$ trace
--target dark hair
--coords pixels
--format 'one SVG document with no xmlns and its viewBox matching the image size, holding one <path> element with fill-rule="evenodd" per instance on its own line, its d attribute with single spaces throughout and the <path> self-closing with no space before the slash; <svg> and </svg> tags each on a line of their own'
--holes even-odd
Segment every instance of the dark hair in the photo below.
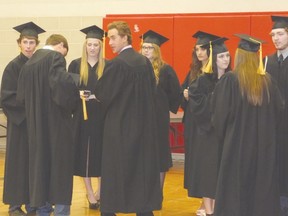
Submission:
<svg viewBox="0 0 288 216">
<path fill-rule="evenodd" d="M 218 79 L 218 69 L 216 61 L 217 61 L 217 56 L 219 53 L 217 54 L 213 54 L 212 59 L 212 65 L 213 77 L 216 79 Z M 232 70 L 231 66 L 232 58 L 230 55 L 230 61 L 228 66 L 225 70 L 225 73 Z"/>
<path fill-rule="evenodd" d="M 121 37 L 127 36 L 127 40 L 129 45 L 132 44 L 132 36 L 130 28 L 127 22 L 121 21 L 115 21 L 113 22 L 108 24 L 107 28 L 109 29 L 107 30 L 115 29 L 113 28 L 117 29 L 118 33 Z"/>
<path fill-rule="evenodd" d="M 69 49 L 69 48 L 67 40 L 65 37 L 59 34 L 52 34 L 52 35 L 48 37 L 46 41 L 46 45 L 53 45 L 51 46 L 57 45 L 61 43 L 63 43 L 63 47 L 67 49 L 67 53 Z"/>
</svg>

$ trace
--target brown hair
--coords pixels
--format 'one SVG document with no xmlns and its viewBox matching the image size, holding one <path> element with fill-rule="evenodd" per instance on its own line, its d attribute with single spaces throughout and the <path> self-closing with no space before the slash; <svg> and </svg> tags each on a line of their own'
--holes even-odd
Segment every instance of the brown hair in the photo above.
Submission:
<svg viewBox="0 0 288 216">
<path fill-rule="evenodd" d="M 38 46 L 40 42 L 38 39 L 38 37 L 31 36 L 25 35 L 19 35 L 21 36 L 17 39 L 17 43 L 20 44 L 23 39 L 26 38 L 32 40 L 34 39 L 36 42 L 36 46 Z"/>
<path fill-rule="evenodd" d="M 269 75 L 261 75 L 257 73 L 257 71 L 259 64 L 259 57 L 257 52 L 251 52 L 238 48 L 236 51 L 235 59 L 234 63 L 235 67 L 234 71 L 237 72 L 238 79 L 242 96 L 242 98 L 246 96 L 248 101 L 253 105 L 262 105 L 263 101 L 263 93 L 266 92 L 268 102 L 270 101 L 269 86 L 271 81 Z"/>
<path fill-rule="evenodd" d="M 129 45 L 133 44 L 132 43 L 132 36 L 130 28 L 127 22 L 121 21 L 115 21 L 113 22 L 108 24 L 107 28 L 109 29 L 107 30 L 115 29 L 113 28 L 117 29 L 118 33 L 121 37 L 127 36 L 127 40 Z"/>
<path fill-rule="evenodd" d="M 48 37 L 46 41 L 46 45 L 53 45 L 51 46 L 57 45 L 61 43 L 63 43 L 63 47 L 67 49 L 67 53 L 69 49 L 69 48 L 67 40 L 65 37 L 59 34 L 52 34 L 52 35 Z"/>
</svg>

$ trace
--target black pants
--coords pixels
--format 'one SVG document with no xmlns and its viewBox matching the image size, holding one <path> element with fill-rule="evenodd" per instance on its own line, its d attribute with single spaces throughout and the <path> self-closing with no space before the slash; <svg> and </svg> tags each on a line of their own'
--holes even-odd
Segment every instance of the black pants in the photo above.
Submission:
<svg viewBox="0 0 288 216">
<path fill-rule="evenodd" d="M 144 213 L 136 213 L 136 216 L 154 216 L 153 212 L 146 212 Z M 101 212 L 101 216 L 116 216 L 116 214 L 114 213 L 107 213 Z"/>
</svg>

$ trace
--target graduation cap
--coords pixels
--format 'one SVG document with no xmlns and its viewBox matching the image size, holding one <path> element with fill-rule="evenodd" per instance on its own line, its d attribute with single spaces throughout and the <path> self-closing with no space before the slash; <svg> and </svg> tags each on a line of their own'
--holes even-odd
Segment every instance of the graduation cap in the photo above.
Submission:
<svg viewBox="0 0 288 216">
<path fill-rule="evenodd" d="M 274 23 L 272 27 L 272 29 L 283 28 L 288 28 L 288 17 L 282 16 L 271 16 L 271 18 Z"/>
<path fill-rule="evenodd" d="M 229 51 L 228 50 L 224 42 L 228 40 L 228 38 L 224 37 L 217 39 L 211 42 L 212 44 L 213 54 L 217 54 L 225 52 Z"/>
<path fill-rule="evenodd" d="M 152 43 L 158 45 L 159 47 L 164 43 L 169 40 L 169 39 L 162 35 L 154 31 L 150 30 L 149 30 L 140 37 L 143 41 L 142 44 L 143 42 L 146 43 Z"/>
<path fill-rule="evenodd" d="M 90 26 L 80 30 L 82 32 L 85 34 L 86 34 L 86 39 L 89 38 L 95 38 L 100 40 L 103 41 L 103 38 L 106 36 L 104 30 L 95 25 L 91 25 L 93 26 Z"/>
<path fill-rule="evenodd" d="M 240 38 L 241 39 L 237 47 L 247 51 L 254 52 L 258 52 L 260 48 L 260 45 L 266 41 L 264 41 L 262 40 L 251 36 L 246 34 L 233 34 L 236 36 Z"/>
<path fill-rule="evenodd" d="M 38 38 L 38 34 L 45 32 L 45 30 L 44 30 L 33 22 L 27 22 L 29 23 L 25 23 L 14 27 L 12 28 L 14 29 L 20 33 L 20 37 L 23 36 L 29 36 L 33 37 Z"/>
<path fill-rule="evenodd" d="M 265 73 L 262 60 L 262 43 L 265 43 L 265 41 L 258 38 L 256 38 L 246 34 L 233 34 L 236 36 L 240 38 L 241 39 L 238 45 L 238 48 L 251 52 L 258 52 L 259 50 L 259 66 L 257 72 L 259 74 L 264 75 Z"/>
<path fill-rule="evenodd" d="M 201 31 L 198 31 L 192 36 L 197 39 L 196 44 L 197 45 L 202 45 L 209 44 L 209 42 L 217 39 L 221 37 L 212 34 Z"/>
<path fill-rule="evenodd" d="M 217 43 L 221 44 L 223 39 L 221 40 L 220 41 L 221 37 L 204 32 L 200 31 L 198 31 L 192 36 L 194 37 L 198 38 L 197 39 L 196 45 L 201 45 L 202 48 L 209 49 L 210 52 L 208 61 L 205 66 L 202 67 L 202 71 L 206 73 L 213 73 L 212 67 L 212 63 L 213 43 L 213 41 L 215 46 Z"/>
</svg>

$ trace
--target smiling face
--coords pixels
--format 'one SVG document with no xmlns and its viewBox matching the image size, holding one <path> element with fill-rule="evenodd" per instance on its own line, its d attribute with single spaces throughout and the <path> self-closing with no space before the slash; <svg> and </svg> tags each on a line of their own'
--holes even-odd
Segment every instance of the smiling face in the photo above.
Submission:
<svg viewBox="0 0 288 216">
<path fill-rule="evenodd" d="M 100 50 L 101 46 L 100 45 L 100 40 L 95 38 L 87 38 L 86 42 L 86 46 L 87 56 L 90 57 L 98 57 Z"/>
<path fill-rule="evenodd" d="M 216 65 L 217 63 L 218 70 L 222 70 L 224 71 L 228 68 L 230 61 L 230 54 L 228 50 L 227 52 L 225 52 L 217 54 Z"/>
<path fill-rule="evenodd" d="M 287 33 L 286 29 L 282 28 L 276 28 L 278 29 L 273 29 L 270 34 L 272 38 L 272 40 L 276 49 L 279 50 L 283 50 L 287 48 L 288 46 L 288 31 Z"/>
<path fill-rule="evenodd" d="M 25 37 L 24 36 L 18 44 L 19 47 L 23 55 L 24 55 L 28 58 L 30 58 L 33 54 L 37 46 L 37 43 L 35 39 L 29 39 Z"/>
<path fill-rule="evenodd" d="M 124 47 L 128 45 L 127 38 L 127 36 L 126 35 L 122 37 L 119 34 L 117 29 L 115 28 L 108 30 L 109 45 L 111 48 L 113 53 L 119 53 Z"/>
</svg>

